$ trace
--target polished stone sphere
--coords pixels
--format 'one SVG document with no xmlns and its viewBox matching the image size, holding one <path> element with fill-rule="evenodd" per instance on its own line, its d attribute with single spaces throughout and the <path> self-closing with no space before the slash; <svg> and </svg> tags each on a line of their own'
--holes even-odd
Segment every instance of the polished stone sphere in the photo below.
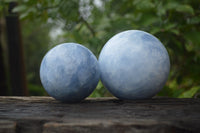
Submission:
<svg viewBox="0 0 200 133">
<path fill-rule="evenodd" d="M 41 64 L 40 69 L 40 78 L 43 86 L 48 94 L 58 100 L 64 102 L 78 102 L 82 100 L 91 94 L 96 87 L 100 77 L 99 67 L 98 62 L 96 58 L 90 50 L 83 46 L 79 44 L 73 43 L 66 43 L 58 45 L 50 50 L 44 57 Z"/>
<path fill-rule="evenodd" d="M 124 100 L 145 99 L 150 98 L 157 94 L 161 90 L 165 84 L 167 80 L 170 69 L 170 61 L 169 56 L 167 51 L 161 42 L 157 38 L 150 34 L 146 32 L 137 30 L 130 30 L 119 33 L 111 38 L 105 45 L 100 53 L 99 60 L 101 80 L 104 85 L 112 94 L 120 99 Z"/>
</svg>

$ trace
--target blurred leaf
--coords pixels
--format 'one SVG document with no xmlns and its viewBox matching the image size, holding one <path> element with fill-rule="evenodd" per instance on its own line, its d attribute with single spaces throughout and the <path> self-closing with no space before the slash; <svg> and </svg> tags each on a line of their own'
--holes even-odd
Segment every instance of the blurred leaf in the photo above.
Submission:
<svg viewBox="0 0 200 133">
<path fill-rule="evenodd" d="M 139 0 L 134 0 L 133 3 L 133 4 L 137 6 L 135 7 L 140 10 L 146 10 L 152 8 L 156 7 L 155 6 L 153 2 L 150 1 L 152 0 L 147 0 L 143 1 Z M 126 7 L 125 6 L 125 8 L 126 8 Z"/>
<path fill-rule="evenodd" d="M 113 95 L 103 86 L 103 85 L 101 81 L 100 80 L 96 88 L 93 92 L 89 97 L 97 97 L 108 96 L 106 97 L 111 96 Z"/>
<path fill-rule="evenodd" d="M 176 1 L 168 1 L 167 5 L 166 3 L 164 7 L 164 8 L 168 10 L 175 9 L 179 6 L 181 6 L 179 5 L 181 4 Z"/>
<path fill-rule="evenodd" d="M 184 35 L 186 39 L 194 44 L 198 44 L 199 46 L 200 42 L 200 31 L 195 31 L 189 30 L 191 31 L 186 32 Z"/>
<path fill-rule="evenodd" d="M 179 96 L 177 97 L 182 98 L 190 98 L 194 96 L 196 92 L 198 92 L 200 90 L 200 86 L 195 86 L 197 87 L 194 87 L 189 90 L 184 92 Z"/>
<path fill-rule="evenodd" d="M 8 3 L 13 2 L 17 2 L 19 0 L 4 0 L 4 2 Z"/>
<path fill-rule="evenodd" d="M 28 7 L 25 5 L 21 5 L 17 6 L 11 11 L 16 12 L 21 12 L 27 10 Z"/>
<path fill-rule="evenodd" d="M 47 94 L 43 87 L 32 84 L 28 84 L 29 94 L 31 96 L 42 96 L 47 95 Z"/>
<path fill-rule="evenodd" d="M 29 13 L 28 12 L 24 12 L 26 13 L 22 13 L 20 16 L 20 19 L 24 19 L 28 17 Z"/>
<path fill-rule="evenodd" d="M 170 31 L 175 34 L 178 35 L 180 34 L 179 30 L 177 29 L 171 29 Z"/>
<path fill-rule="evenodd" d="M 152 29 L 151 29 L 150 33 L 153 34 L 155 34 L 161 31 L 160 27 L 156 27 Z"/>
<path fill-rule="evenodd" d="M 189 5 L 180 5 L 178 6 L 177 6 L 176 10 L 179 12 L 192 14 L 193 16 L 194 12 L 193 8 Z"/>
<path fill-rule="evenodd" d="M 199 24 L 200 22 L 200 15 L 199 15 L 195 17 L 193 17 L 190 19 L 188 19 L 188 23 L 191 24 Z"/>
</svg>

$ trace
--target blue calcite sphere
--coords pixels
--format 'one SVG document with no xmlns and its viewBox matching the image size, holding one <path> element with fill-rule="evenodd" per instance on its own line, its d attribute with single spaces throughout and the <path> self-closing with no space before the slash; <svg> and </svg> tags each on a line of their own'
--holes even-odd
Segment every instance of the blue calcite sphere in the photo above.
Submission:
<svg viewBox="0 0 200 133">
<path fill-rule="evenodd" d="M 91 51 L 85 47 L 79 44 L 73 43 L 66 43 L 58 45 L 50 50 L 44 57 L 41 64 L 40 69 L 40 78 L 43 86 L 48 94 L 56 99 L 61 101 L 64 102 L 78 102 L 90 95 L 95 88 L 99 80 L 100 76 L 98 61 Z"/>
<path fill-rule="evenodd" d="M 150 34 L 143 31 L 135 30 L 129 30 L 120 33 L 111 38 L 105 45 L 102 50 L 99 57 L 99 61 L 101 77 L 102 82 L 104 85 L 112 94 L 120 99 L 125 100 L 143 99 L 150 98 L 158 93 L 166 83 L 170 69 L 170 62 L 168 52 L 162 44 L 157 38 Z"/>
</svg>

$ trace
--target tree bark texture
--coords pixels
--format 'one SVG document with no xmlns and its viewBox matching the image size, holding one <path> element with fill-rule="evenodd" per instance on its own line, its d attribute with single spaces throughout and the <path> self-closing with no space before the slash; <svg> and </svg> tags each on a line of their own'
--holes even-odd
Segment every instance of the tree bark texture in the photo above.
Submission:
<svg viewBox="0 0 200 133">
<path fill-rule="evenodd" d="M 92 98 L 84 100 L 79 103 L 62 103 L 50 97 L 0 97 L 0 132 L 5 131 L 9 132 L 22 133 L 53 133 L 57 132 L 62 133 L 103 133 L 101 132 L 108 133 L 112 132 L 119 133 L 173 133 L 196 133 L 200 132 L 200 99 L 184 99 L 162 98 L 158 98 L 143 100 L 123 101 L 113 98 Z"/>
</svg>

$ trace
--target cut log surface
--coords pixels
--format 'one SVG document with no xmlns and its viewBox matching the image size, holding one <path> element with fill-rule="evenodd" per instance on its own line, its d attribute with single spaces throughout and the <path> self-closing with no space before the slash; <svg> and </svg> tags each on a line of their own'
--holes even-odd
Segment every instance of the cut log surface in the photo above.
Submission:
<svg viewBox="0 0 200 133">
<path fill-rule="evenodd" d="M 118 133 L 200 133 L 200 99 L 186 99 L 164 98 L 156 98 L 145 100 L 123 101 L 113 98 L 93 98 L 87 99 L 79 103 L 62 103 L 50 97 L 0 97 L 0 133 L 57 133 L 55 132 L 64 133 L 109 133 L 113 132 Z"/>
</svg>

